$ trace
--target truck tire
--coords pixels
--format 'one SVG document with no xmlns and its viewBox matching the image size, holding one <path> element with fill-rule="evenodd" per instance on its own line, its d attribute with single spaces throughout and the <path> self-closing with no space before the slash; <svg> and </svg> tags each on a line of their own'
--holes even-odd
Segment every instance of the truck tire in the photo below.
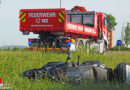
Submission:
<svg viewBox="0 0 130 90">
<path fill-rule="evenodd" d="M 78 43 L 78 50 L 81 51 L 83 46 L 83 41 L 81 39 Z"/>
<path fill-rule="evenodd" d="M 88 54 L 90 50 L 90 46 L 88 40 L 85 44 L 85 47 L 87 51 Z"/>
<path fill-rule="evenodd" d="M 56 42 L 54 40 L 52 43 L 52 48 L 56 48 L 57 46 L 56 47 Z"/>
</svg>

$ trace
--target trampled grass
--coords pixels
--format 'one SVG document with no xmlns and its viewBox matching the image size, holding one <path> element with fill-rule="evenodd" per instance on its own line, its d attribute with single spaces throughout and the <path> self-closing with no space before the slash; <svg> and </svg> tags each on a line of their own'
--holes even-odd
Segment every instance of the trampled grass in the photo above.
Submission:
<svg viewBox="0 0 130 90">
<path fill-rule="evenodd" d="M 13 51 L 1 50 L 0 53 L 0 78 L 2 78 L 4 84 L 11 84 L 12 90 L 105 90 L 103 89 L 108 90 L 129 90 L 130 86 L 130 85 L 125 84 L 113 83 L 115 82 L 110 83 L 106 82 L 107 83 L 87 83 L 87 82 L 80 85 L 70 84 L 61 84 L 61 83 L 45 79 L 46 80 L 40 79 L 42 80 L 30 81 L 27 79 L 22 77 L 22 73 L 27 70 L 37 68 L 39 68 L 46 64 L 47 62 L 54 61 L 63 61 L 63 63 L 66 59 L 67 55 L 66 53 L 62 53 L 50 52 L 45 53 L 38 51 L 29 51 L 23 50 Z M 107 66 L 113 69 L 117 66 L 116 65 L 122 62 L 125 62 L 130 64 L 130 54 L 123 54 L 123 52 L 122 52 L 118 54 L 112 54 L 104 55 L 93 53 L 88 54 L 84 52 L 73 52 L 72 55 L 72 61 L 77 62 L 77 58 L 79 54 L 81 58 L 81 60 L 80 62 L 91 60 L 100 61 L 106 65 Z"/>
</svg>

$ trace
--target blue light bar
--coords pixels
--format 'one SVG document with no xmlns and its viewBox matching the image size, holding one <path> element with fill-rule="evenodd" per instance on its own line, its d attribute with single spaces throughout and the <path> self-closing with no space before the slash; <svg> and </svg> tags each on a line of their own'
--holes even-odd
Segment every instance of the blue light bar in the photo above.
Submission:
<svg viewBox="0 0 130 90">
<path fill-rule="evenodd" d="M 27 43 L 30 45 L 33 43 L 30 41 Z"/>
<path fill-rule="evenodd" d="M 68 42 L 67 45 L 70 46 L 71 44 L 71 42 Z"/>
</svg>

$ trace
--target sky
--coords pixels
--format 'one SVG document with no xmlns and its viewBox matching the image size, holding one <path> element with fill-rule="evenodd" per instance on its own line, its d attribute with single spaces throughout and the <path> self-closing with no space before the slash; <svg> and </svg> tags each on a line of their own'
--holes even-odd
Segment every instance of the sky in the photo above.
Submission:
<svg viewBox="0 0 130 90">
<path fill-rule="evenodd" d="M 19 29 L 19 13 L 20 9 L 36 9 L 53 8 L 59 8 L 60 6 L 60 0 L 1 0 L 2 2 L 2 4 L 0 6 L 0 46 L 13 45 L 23 45 L 27 46 L 28 44 L 28 38 L 34 38 L 38 36 L 38 35 L 31 34 L 27 36 L 23 35 L 22 34 Z M 121 37 L 121 31 L 124 24 L 125 26 L 127 22 L 130 21 L 130 0 L 61 0 L 62 2 L 62 8 L 65 8 L 69 10 L 73 7 L 77 5 L 80 6 L 84 6 L 87 10 L 92 11 L 103 12 L 108 14 L 112 14 L 116 19 L 117 25 L 115 28 L 114 35 L 114 45 L 116 44 L 116 40 L 119 40 Z"/>
</svg>

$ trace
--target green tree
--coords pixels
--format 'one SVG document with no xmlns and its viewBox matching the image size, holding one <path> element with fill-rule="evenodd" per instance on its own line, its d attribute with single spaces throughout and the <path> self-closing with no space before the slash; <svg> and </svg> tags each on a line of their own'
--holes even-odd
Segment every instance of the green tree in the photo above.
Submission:
<svg viewBox="0 0 130 90">
<path fill-rule="evenodd" d="M 117 24 L 116 20 L 114 16 L 110 14 L 107 15 L 107 16 L 110 21 L 111 19 L 111 22 L 113 30 L 115 30 L 115 27 Z"/>
<path fill-rule="evenodd" d="M 129 45 L 130 43 L 130 23 L 127 23 L 127 25 L 125 29 L 125 41 L 126 45 Z"/>
</svg>

